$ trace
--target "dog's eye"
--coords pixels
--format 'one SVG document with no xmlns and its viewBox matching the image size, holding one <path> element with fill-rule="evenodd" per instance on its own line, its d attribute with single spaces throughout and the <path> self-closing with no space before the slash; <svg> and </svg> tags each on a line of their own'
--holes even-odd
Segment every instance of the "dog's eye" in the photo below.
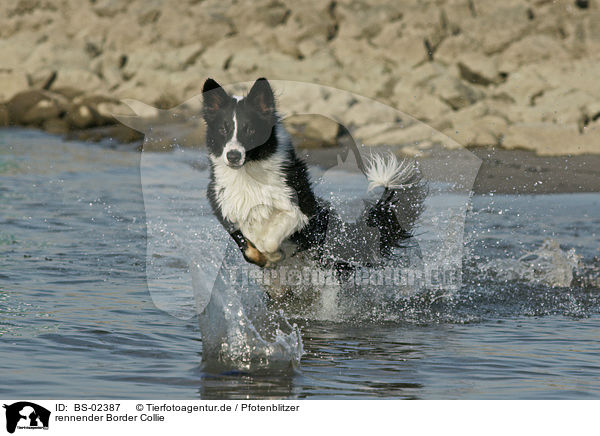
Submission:
<svg viewBox="0 0 600 436">
<path fill-rule="evenodd" d="M 219 133 L 225 136 L 227 135 L 228 131 L 227 127 L 228 126 L 224 125 L 219 128 Z"/>
<path fill-rule="evenodd" d="M 247 125 L 246 128 L 246 134 L 249 135 L 249 136 L 254 134 L 255 132 L 254 128 L 249 125 Z"/>
</svg>

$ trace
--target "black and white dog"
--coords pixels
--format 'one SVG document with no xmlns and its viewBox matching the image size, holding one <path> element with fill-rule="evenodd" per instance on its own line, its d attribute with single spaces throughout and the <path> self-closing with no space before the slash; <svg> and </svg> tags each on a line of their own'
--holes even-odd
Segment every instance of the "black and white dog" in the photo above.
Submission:
<svg viewBox="0 0 600 436">
<path fill-rule="evenodd" d="M 315 196 L 306 164 L 297 157 L 290 138 L 280 121 L 276 110 L 274 94 L 267 80 L 263 78 L 257 80 L 245 98 L 231 96 L 214 80 L 208 79 L 203 86 L 203 114 L 207 127 L 207 146 L 210 162 L 210 183 L 208 187 L 208 199 L 217 218 L 238 245 L 246 261 L 266 268 L 283 259 L 282 242 L 292 242 L 298 251 L 317 248 L 324 243 L 329 224 L 335 219 L 340 220 L 327 203 Z M 379 200 L 367 206 L 362 215 L 366 225 L 377 228 L 380 236 L 378 249 L 385 254 L 411 236 L 411 228 L 421 212 L 424 192 L 419 173 L 413 165 L 401 163 L 392 154 L 385 156 L 376 154 L 365 167 L 370 189 L 380 186 L 385 189 Z"/>
</svg>

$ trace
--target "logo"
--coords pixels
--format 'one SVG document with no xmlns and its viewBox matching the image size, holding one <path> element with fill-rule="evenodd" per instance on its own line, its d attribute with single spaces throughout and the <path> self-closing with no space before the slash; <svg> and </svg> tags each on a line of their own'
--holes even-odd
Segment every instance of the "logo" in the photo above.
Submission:
<svg viewBox="0 0 600 436">
<path fill-rule="evenodd" d="M 51 412 L 45 408 L 34 403 L 22 401 L 7 405 L 2 406 L 6 409 L 6 428 L 9 433 L 14 433 L 16 429 L 48 429 L 50 416 Z"/>
<path fill-rule="evenodd" d="M 400 285 L 405 296 L 424 291 L 451 293 L 462 287 L 462 272 L 464 224 L 470 205 L 471 191 L 482 160 L 433 128 L 396 109 L 365 97 L 323 85 L 277 80 L 270 80 L 277 92 L 280 109 L 295 108 L 281 118 L 290 134 L 300 137 L 325 130 L 337 123 L 335 146 L 297 149 L 297 153 L 307 162 L 320 162 L 310 167 L 315 194 L 332 205 L 340 219 L 328 220 L 322 259 L 327 267 L 333 264 L 333 272 L 365 291 L 375 291 L 392 304 L 397 298 Z M 140 172 L 147 228 L 146 279 L 151 296 L 156 306 L 178 318 L 189 319 L 205 310 L 220 279 L 220 270 L 227 269 L 227 285 L 251 283 L 276 286 L 284 292 L 281 281 L 286 281 L 295 291 L 304 284 L 320 292 L 331 271 L 306 261 L 294 273 L 299 279 L 290 279 L 285 261 L 277 263 L 277 267 L 260 270 L 245 263 L 233 241 L 212 213 L 205 195 L 210 180 L 208 158 L 192 146 L 203 142 L 201 111 L 203 95 L 199 95 L 174 108 L 161 110 L 134 100 L 123 100 L 136 115 L 114 115 L 120 122 L 145 134 Z M 419 196 L 425 190 L 410 182 L 402 190 L 402 207 L 393 209 L 394 216 L 383 218 L 387 227 L 416 228 L 414 236 L 391 262 L 386 263 L 380 258 L 382 234 L 365 216 L 366 204 L 375 204 L 382 194 L 368 191 L 366 177 L 352 178 L 356 174 L 365 174 L 365 162 L 374 156 L 385 156 L 390 153 L 419 155 L 418 168 L 430 190 L 427 196 Z M 228 93 L 242 95 L 253 85 L 249 82 L 229 85 Z M 353 259 L 360 266 L 351 270 L 339 259 Z M 296 105 L 297 101 L 311 101 L 311 108 Z M 311 125 L 312 119 L 329 120 L 328 128 L 316 121 Z M 154 152 L 162 150 L 174 150 L 168 157 Z M 294 119 L 301 120 L 301 128 L 294 127 Z M 362 114 L 358 121 L 352 116 L 354 112 Z M 381 165 L 382 170 L 391 170 L 387 165 Z"/>
</svg>

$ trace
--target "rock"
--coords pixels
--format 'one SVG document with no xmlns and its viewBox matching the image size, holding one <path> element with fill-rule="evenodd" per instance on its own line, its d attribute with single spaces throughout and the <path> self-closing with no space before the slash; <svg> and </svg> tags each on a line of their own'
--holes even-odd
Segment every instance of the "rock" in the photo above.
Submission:
<svg viewBox="0 0 600 436">
<path fill-rule="evenodd" d="M 292 46 L 297 49 L 297 53 L 294 49 L 291 50 L 283 48 L 281 50 L 284 54 L 288 54 L 295 57 L 299 59 L 303 59 L 308 58 L 312 56 L 322 48 L 322 46 L 317 40 L 313 39 L 306 39 L 302 41 L 296 46 Z"/>
<path fill-rule="evenodd" d="M 52 68 L 42 68 L 41 70 L 29 73 L 27 75 L 28 82 L 31 88 L 41 89 L 48 90 L 53 84 L 57 77 L 57 71 Z"/>
<path fill-rule="evenodd" d="M 486 63 L 485 59 L 488 57 L 481 51 L 481 47 L 477 40 L 467 36 L 463 33 L 456 35 L 450 36 L 443 40 L 438 47 L 435 53 L 435 61 L 437 61 L 439 65 L 453 65 L 462 57 L 470 57 L 469 63 L 483 59 Z"/>
<path fill-rule="evenodd" d="M 296 139 L 298 147 L 303 148 L 332 147 L 336 145 L 339 128 L 339 124 L 331 119 L 320 115 L 296 115 L 285 119 L 284 124 L 292 137 Z"/>
<path fill-rule="evenodd" d="M 215 44 L 205 50 L 200 57 L 204 62 L 208 66 L 219 71 L 226 70 L 230 68 L 231 61 L 237 50 L 252 49 L 253 45 L 252 41 L 247 38 L 240 36 L 234 36 L 219 41 Z M 223 79 L 218 79 L 219 83 L 223 81 Z M 206 75 L 211 75 L 208 71 Z M 214 78 L 218 78 L 217 74 Z"/>
<path fill-rule="evenodd" d="M 454 120 L 452 127 L 444 129 L 443 133 L 452 138 L 458 143 L 464 146 L 470 147 L 475 146 L 493 146 L 498 145 L 506 134 L 508 126 L 506 120 L 500 117 L 492 115 L 486 115 L 477 119 L 463 118 L 459 120 Z"/>
<path fill-rule="evenodd" d="M 391 22 L 392 24 L 402 21 L 403 15 L 403 9 L 402 5 L 396 2 L 390 2 L 386 3 L 378 2 L 341 2 L 333 8 L 330 5 L 329 16 L 338 22 L 339 29 L 336 36 L 342 40 L 347 41 L 354 39 L 362 39 L 371 40 L 379 35 L 383 30 L 383 24 Z"/>
<path fill-rule="evenodd" d="M 249 48 L 237 50 L 232 53 L 228 68 L 246 75 L 252 75 L 261 68 L 266 75 L 275 78 L 278 76 L 287 78 L 285 80 L 292 80 L 296 79 L 295 74 L 295 65 L 298 61 L 291 57 L 281 53 L 266 53 L 261 49 L 257 47 L 249 47 Z M 271 74 L 269 74 L 268 68 L 271 70 Z M 274 77 L 276 71 L 278 75 Z"/>
<path fill-rule="evenodd" d="M 96 111 L 89 106 L 85 104 L 73 104 L 69 109 L 66 114 L 65 120 L 66 120 L 68 124 L 77 129 L 83 129 L 88 128 L 93 126 L 97 126 L 99 117 Z"/>
<path fill-rule="evenodd" d="M 480 72 L 472 68 L 461 62 L 460 61 L 457 65 L 459 72 L 461 78 L 466 81 L 478 85 L 487 86 L 493 83 L 493 80 L 488 77 Z"/>
<path fill-rule="evenodd" d="M 360 131 L 355 132 L 358 140 L 362 140 L 365 145 L 374 146 L 392 146 L 407 145 L 416 146 L 422 143 L 427 143 L 429 145 L 435 143 L 451 146 L 452 141 L 448 141 L 447 137 L 424 123 L 416 123 L 408 127 L 404 128 L 398 125 L 394 126 L 389 126 L 389 128 L 382 132 L 369 137 L 360 138 L 362 135 Z"/>
<path fill-rule="evenodd" d="M 61 115 L 61 109 L 55 101 L 51 99 L 42 99 L 32 106 L 24 115 L 21 122 L 26 125 L 37 125 L 41 124 L 47 120 L 57 118 Z"/>
<path fill-rule="evenodd" d="M 503 2 L 497 3 L 489 3 L 484 7 L 477 8 L 477 16 L 473 19 L 469 19 L 468 25 L 463 25 L 462 28 L 465 37 L 478 42 L 481 51 L 487 55 L 492 55 L 503 52 L 512 44 L 522 39 L 528 32 L 532 32 L 534 28 L 528 17 L 527 11 L 528 7 L 526 3 L 522 2 L 511 2 L 507 4 Z"/>
<path fill-rule="evenodd" d="M 0 127 L 4 127 L 9 125 L 10 123 L 9 112 L 7 107 L 5 103 L 0 103 Z"/>
<path fill-rule="evenodd" d="M 159 117 L 160 111 L 155 107 L 149 105 L 141 101 L 136 100 L 132 99 L 125 99 L 121 102 L 130 108 L 134 112 L 137 117 L 144 119 L 154 119 Z"/>
<path fill-rule="evenodd" d="M 197 148 L 205 143 L 205 129 L 203 123 L 193 122 L 174 122 L 163 123 L 162 120 L 155 120 L 145 126 L 145 130 L 143 146 L 143 151 L 154 151 L 158 152 L 171 150 L 175 147 L 188 147 Z M 166 119 L 170 118 L 167 115 Z"/>
<path fill-rule="evenodd" d="M 38 125 L 47 120 L 57 118 L 61 115 L 61 109 L 53 99 L 42 99 L 30 108 L 25 114 L 22 119 L 22 123 L 26 125 Z"/>
<path fill-rule="evenodd" d="M 375 41 L 379 49 L 383 49 L 389 58 L 395 62 L 398 66 L 394 67 L 394 71 L 398 73 L 398 69 L 403 72 L 415 67 L 427 59 L 427 52 L 421 35 L 415 35 L 405 36 L 387 41 L 383 38 L 387 35 L 381 34 Z"/>
<path fill-rule="evenodd" d="M 138 23 L 140 26 L 144 26 L 144 25 L 156 23 L 161 14 L 161 11 L 156 9 L 152 9 L 138 17 Z"/>
<path fill-rule="evenodd" d="M 510 120 L 504 113 L 511 110 L 504 105 L 488 100 L 483 100 L 473 105 L 456 112 L 450 112 L 444 116 L 432 122 L 432 126 L 452 138 L 459 144 L 463 146 L 484 146 L 497 144 L 504 135 Z"/>
<path fill-rule="evenodd" d="M 274 81 L 281 114 L 323 114 L 346 124 L 351 130 L 376 141 L 396 141 L 400 130 L 413 128 L 413 116 L 469 145 L 492 145 L 505 135 L 508 145 L 516 137 L 504 134 L 511 126 L 554 125 L 559 131 L 567 126 L 587 137 L 600 123 L 596 102 L 600 101 L 600 11 L 596 2 L 573 0 L 569 5 L 545 0 L 490 2 L 459 0 L 440 0 L 436 2 L 380 2 L 373 0 L 288 2 L 281 0 L 257 0 L 250 9 L 229 0 L 191 0 L 183 2 L 95 0 L 81 4 L 74 0 L 0 2 L 0 51 L 3 55 L 0 71 L 0 102 L 9 101 L 27 91 L 42 92 L 0 107 L 0 123 L 32 124 L 57 133 L 67 127 L 94 131 L 94 138 L 109 131 L 98 127 L 115 122 L 112 113 L 130 113 L 117 99 L 134 98 L 160 108 L 169 108 L 200 94 L 204 79 L 211 76 L 240 93 L 248 91 L 243 85 L 263 75 Z M 339 126 L 321 119 L 294 126 L 298 135 L 308 133 L 312 146 L 338 141 Z M 420 152 L 434 143 L 426 138 L 405 147 L 405 152 Z M 293 83 L 316 83 L 315 88 L 294 87 Z M 367 103 L 355 95 L 368 97 L 385 104 Z M 198 113 L 199 108 L 189 108 L 187 113 Z M 171 113 L 150 109 L 155 114 Z"/>
<path fill-rule="evenodd" d="M 573 83 L 573 88 L 581 90 L 588 93 L 591 97 L 592 95 L 596 101 L 600 100 L 600 80 L 598 80 L 598 70 L 599 62 L 589 59 L 582 59 L 571 64 L 573 68 L 567 68 L 561 69 L 561 74 L 557 74 L 557 82 L 563 86 L 567 83 Z"/>
<path fill-rule="evenodd" d="M 94 60 L 90 65 L 90 70 L 99 77 L 102 77 L 106 84 L 107 88 L 117 87 L 122 82 L 133 75 L 135 75 L 135 71 L 129 71 L 129 76 L 124 69 L 129 60 L 128 56 L 114 52 L 110 52 L 103 55 Z"/>
<path fill-rule="evenodd" d="M 66 134 L 71 130 L 69 124 L 66 120 L 58 118 L 50 118 L 43 122 L 42 129 L 47 132 L 53 134 L 57 134 L 61 135 Z"/>
<path fill-rule="evenodd" d="M 256 14 L 261 21 L 268 27 L 272 28 L 286 23 L 290 16 L 292 11 L 285 3 L 275 0 L 273 0 L 258 8 L 256 8 Z"/>
<path fill-rule="evenodd" d="M 94 1 L 92 4 L 92 10 L 100 17 L 114 18 L 117 14 L 125 12 L 127 8 L 125 4 L 121 4 L 117 2 L 109 0 L 101 0 L 99 1 Z"/>
<path fill-rule="evenodd" d="M 431 93 L 430 83 L 439 78 L 444 77 L 447 71 L 447 67 L 435 61 L 425 63 L 403 75 L 400 81 L 395 85 L 391 99 L 394 107 L 403 112 L 424 122 L 431 122 L 436 120 L 451 110 L 450 106 Z"/>
<path fill-rule="evenodd" d="M 280 1 L 276 0 L 263 0 L 254 2 L 253 8 L 249 9 L 242 8 L 236 13 L 232 13 L 226 14 L 231 21 L 234 28 L 243 28 L 254 23 L 258 24 L 262 28 L 269 29 L 286 24 L 292 14 L 292 8 L 298 13 L 299 5 L 295 5 L 291 7 Z"/>
<path fill-rule="evenodd" d="M 593 122 L 597 122 L 600 118 L 600 101 L 596 100 L 586 104 L 582 107 L 582 111 L 584 115 L 584 124 L 586 125 Z"/>
<path fill-rule="evenodd" d="M 52 38 L 46 38 L 38 33 L 37 38 L 28 42 L 29 57 L 19 66 L 34 78 L 38 77 L 40 88 L 43 81 L 52 75 L 53 70 L 57 73 L 55 85 L 58 87 L 78 85 L 85 89 L 84 85 L 91 85 L 100 79 L 89 71 L 90 63 L 90 57 L 85 51 L 85 42 L 68 36 L 68 29 L 56 28 Z M 72 81 L 81 78 L 81 82 Z M 84 81 L 89 81 L 89 84 Z"/>
<path fill-rule="evenodd" d="M 100 118 L 102 124 L 111 124 L 116 122 L 115 115 L 120 114 L 127 113 L 127 109 L 125 105 L 119 102 L 108 102 L 99 102 L 95 107 L 95 109 Z"/>
<path fill-rule="evenodd" d="M 362 99 L 349 107 L 343 115 L 343 119 L 349 124 L 345 127 L 354 127 L 364 125 L 369 125 L 373 123 L 390 123 L 401 122 L 403 114 L 393 107 L 385 105 L 374 100 Z"/>
<path fill-rule="evenodd" d="M 298 87 L 293 83 L 284 83 L 283 89 L 281 89 L 282 96 L 279 100 L 280 106 L 284 111 L 293 114 L 321 115 L 335 120 L 342 124 L 350 124 L 346 116 L 345 116 L 348 109 L 356 100 L 352 93 L 339 89 L 317 86 L 304 87 L 301 83 Z"/>
<path fill-rule="evenodd" d="M 104 82 L 95 74 L 90 71 L 79 69 L 69 69 L 65 68 L 57 71 L 57 76 L 50 89 L 72 87 L 76 86 L 87 92 L 99 91 L 104 89 Z"/>
<path fill-rule="evenodd" d="M 203 147 L 206 142 L 206 126 L 204 122 L 197 122 L 193 123 L 189 123 L 186 127 L 187 127 L 184 134 L 178 141 L 182 147 L 199 148 Z"/>
<path fill-rule="evenodd" d="M 403 30 L 407 25 L 400 20 L 396 20 L 391 22 L 385 22 L 379 25 L 378 34 L 374 37 L 370 38 L 370 41 L 376 46 L 384 49 L 389 48 L 391 44 L 395 44 L 403 39 Z M 423 51 L 421 48 L 419 56 L 419 61 L 425 56 Z M 404 53 L 402 52 L 404 58 Z"/>
<path fill-rule="evenodd" d="M 238 33 L 237 28 L 233 21 L 232 16 L 239 16 L 245 8 L 237 7 L 229 2 L 204 2 L 191 9 L 186 1 L 179 3 L 161 3 L 161 14 L 155 25 L 145 27 L 151 40 L 156 37 L 158 31 L 169 48 L 180 47 L 191 43 L 202 42 L 204 47 L 208 47 L 223 39 Z M 149 7 L 143 2 L 139 2 L 137 7 L 145 12 Z M 251 20 L 245 20 L 244 25 L 248 24 Z M 184 28 L 188 30 L 182 32 Z"/>
<path fill-rule="evenodd" d="M 107 97 L 103 95 L 90 95 L 77 98 L 72 103 L 83 105 L 89 108 L 94 115 L 94 125 L 99 126 L 107 124 L 113 124 L 117 122 L 114 115 L 117 114 L 130 114 L 131 110 L 129 106 L 113 98 Z"/>
<path fill-rule="evenodd" d="M 391 130 L 398 128 L 398 124 L 389 122 L 385 122 L 383 123 L 374 123 L 362 125 L 357 128 L 350 128 L 350 131 L 354 139 L 360 143 L 364 142 L 371 138 L 375 137 Z"/>
<path fill-rule="evenodd" d="M 564 125 L 560 125 L 548 123 L 535 123 L 530 124 L 520 124 L 511 126 L 501 143 L 502 147 L 508 149 L 522 149 L 534 151 L 540 155 L 574 155 L 590 153 L 600 153 L 600 144 L 598 140 L 600 136 L 600 128 L 596 126 L 588 131 L 584 134 L 580 134 L 576 124 Z"/>
<path fill-rule="evenodd" d="M 408 71 L 403 73 L 396 87 L 400 86 L 413 91 L 417 88 L 421 89 L 425 89 L 430 81 L 442 77 L 448 73 L 448 66 L 436 61 L 424 63 Z"/>
<path fill-rule="evenodd" d="M 598 53 L 600 50 L 600 10 L 591 11 L 591 10 L 586 13 L 585 26 L 585 34 L 587 37 L 586 43 L 587 53 L 589 54 Z"/>
<path fill-rule="evenodd" d="M 449 76 L 444 76 L 432 80 L 426 84 L 426 89 L 431 93 L 439 97 L 442 101 L 456 111 L 473 104 L 485 96 L 484 92 L 471 86 L 460 80 Z"/>
<path fill-rule="evenodd" d="M 336 39 L 329 44 L 333 51 L 333 55 L 337 61 L 337 64 L 343 66 L 344 75 L 348 77 L 351 86 L 347 89 L 362 96 L 384 100 L 392 93 L 394 85 L 397 79 L 392 73 L 395 67 L 395 62 L 388 57 L 379 49 L 362 40 L 354 41 L 350 44 L 340 39 Z M 343 87 L 337 84 L 331 84 L 337 87 Z"/>
<path fill-rule="evenodd" d="M 535 99 L 535 107 L 541 110 L 543 116 L 537 121 L 546 122 L 551 122 L 555 124 L 578 124 L 585 116 L 585 107 L 589 104 L 593 104 L 597 101 L 596 97 L 583 90 L 574 89 L 569 85 L 567 86 L 545 92 Z"/>
<path fill-rule="evenodd" d="M 505 72 L 500 72 L 497 67 L 494 59 L 470 53 L 466 53 L 459 57 L 457 65 L 459 75 L 463 80 L 476 85 L 486 86 L 503 83 L 507 78 L 508 74 Z"/>
<path fill-rule="evenodd" d="M 133 17 L 134 13 L 134 5 L 130 6 L 131 12 L 122 14 L 111 20 L 91 20 L 98 24 L 95 28 L 104 35 L 104 46 L 117 53 L 126 53 L 129 55 L 150 46 L 157 46 L 160 39 L 156 37 L 156 33 L 159 31 L 156 25 L 152 26 L 140 26 Z M 88 20 L 88 17 L 80 17 L 84 20 Z M 145 11 L 149 8 L 145 7 Z"/>
<path fill-rule="evenodd" d="M 278 52 L 292 57 L 299 60 L 314 52 L 320 48 L 322 48 L 322 44 L 315 39 L 308 38 L 298 42 L 288 32 L 284 32 L 281 28 L 270 28 L 260 22 L 252 22 L 244 26 L 250 39 L 254 41 L 255 45 L 261 47 L 269 47 L 271 52 Z"/>
<path fill-rule="evenodd" d="M 446 114 L 452 111 L 451 107 L 438 98 L 427 93 L 421 89 L 396 86 L 393 98 L 395 107 L 400 111 L 424 122 L 429 123 L 436 122 Z"/>
<path fill-rule="evenodd" d="M 77 88 L 71 87 L 59 87 L 61 88 L 56 88 L 52 89 L 52 92 L 63 96 L 68 100 L 73 100 L 83 95 L 83 91 Z"/>
<path fill-rule="evenodd" d="M 101 74 L 105 79 L 108 78 L 108 82 L 117 84 L 125 80 L 135 79 L 139 80 L 149 76 L 156 76 L 158 71 L 174 73 L 183 71 L 195 63 L 199 59 L 205 47 L 200 43 L 194 43 L 182 47 L 167 49 L 163 51 L 152 50 L 151 48 L 142 48 L 128 55 L 126 64 L 122 67 L 119 66 L 121 56 L 106 56 L 101 59 L 95 67 L 96 74 Z M 161 83 L 169 79 L 163 73 L 161 79 Z"/>
<path fill-rule="evenodd" d="M 16 20 L 6 19 L 0 10 L 0 22 L 3 26 L 0 26 L 0 51 L 3 57 L 2 62 L 3 68 L 10 69 L 15 69 L 21 66 L 28 57 L 30 53 L 23 50 L 23 47 L 32 48 L 35 40 L 35 34 L 27 32 L 20 32 L 21 29 Z M 2 5 L 7 3 L 0 3 Z"/>
<path fill-rule="evenodd" d="M 25 90 L 29 87 L 26 75 L 20 72 L 13 70 L 4 70 L 0 69 L 0 102 L 8 101 L 16 94 Z"/>
<path fill-rule="evenodd" d="M 22 92 L 16 95 L 8 102 L 7 107 L 11 122 L 12 123 L 17 125 L 23 123 L 24 125 L 24 118 L 28 111 L 42 100 L 50 100 L 46 92 L 37 90 L 28 91 Z"/>
<path fill-rule="evenodd" d="M 286 8 L 290 9 L 288 17 L 286 11 L 279 7 L 280 19 L 285 22 L 285 26 L 277 26 L 274 30 L 279 33 L 288 40 L 293 41 L 297 44 L 308 39 L 314 39 L 318 41 L 322 44 L 330 40 L 334 39 L 337 33 L 336 27 L 337 23 L 335 16 L 335 5 L 332 10 L 332 2 L 324 2 L 317 0 L 312 0 L 303 2 L 297 2 L 293 4 L 287 3 Z M 242 34 L 244 28 L 250 22 L 259 20 L 271 19 L 264 14 L 257 14 L 253 11 L 250 12 L 251 19 L 236 20 L 235 16 L 243 17 L 245 11 L 237 11 L 229 10 L 228 15 L 237 22 L 236 28 L 241 30 Z"/>
<path fill-rule="evenodd" d="M 527 107 L 531 105 L 537 95 L 538 96 L 555 87 L 544 75 L 540 74 L 540 69 L 538 64 L 531 64 L 523 67 L 511 73 L 506 82 L 501 84 L 496 87 L 495 92 L 497 95 L 504 94 L 510 97 L 515 103 L 515 107 Z"/>
<path fill-rule="evenodd" d="M 66 139 L 91 142 L 98 142 L 105 139 L 119 143 L 127 143 L 142 142 L 144 138 L 144 134 L 137 131 L 122 124 L 115 125 L 93 128 L 82 130 L 71 131 L 66 135 Z"/>
<path fill-rule="evenodd" d="M 59 117 L 63 115 L 68 106 L 68 102 L 62 96 L 45 91 L 37 90 L 31 90 L 22 92 L 16 95 L 8 102 L 7 106 L 9 113 L 11 124 L 16 125 L 40 125 L 46 120 Z"/>
<path fill-rule="evenodd" d="M 179 88 L 176 84 L 175 74 L 164 74 L 158 71 L 144 69 L 137 74 L 135 78 L 124 83 L 113 91 L 111 96 L 119 100 L 128 99 L 135 99 L 149 104 L 153 104 L 165 95 L 174 93 Z M 93 93 L 97 95 L 102 93 Z"/>
<path fill-rule="evenodd" d="M 499 56 L 499 61 L 498 68 L 502 71 L 515 71 L 523 65 L 544 62 L 552 58 L 554 62 L 568 61 L 570 57 L 569 53 L 560 40 L 551 37 L 547 35 L 540 35 L 534 34 L 514 42 Z"/>
</svg>

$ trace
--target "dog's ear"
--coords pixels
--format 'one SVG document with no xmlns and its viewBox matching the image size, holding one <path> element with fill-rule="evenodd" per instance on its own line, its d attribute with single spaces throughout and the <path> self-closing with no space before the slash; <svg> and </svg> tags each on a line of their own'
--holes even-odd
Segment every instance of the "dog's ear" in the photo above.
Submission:
<svg viewBox="0 0 600 436">
<path fill-rule="evenodd" d="M 229 96 L 219 84 L 211 78 L 208 78 L 204 84 L 203 89 L 203 106 L 204 114 L 209 116 L 226 106 L 229 99 Z"/>
<path fill-rule="evenodd" d="M 273 92 L 268 81 L 264 78 L 258 78 L 252 87 L 247 97 L 247 101 L 263 115 L 266 116 L 272 116 L 275 112 L 275 101 Z"/>
</svg>

